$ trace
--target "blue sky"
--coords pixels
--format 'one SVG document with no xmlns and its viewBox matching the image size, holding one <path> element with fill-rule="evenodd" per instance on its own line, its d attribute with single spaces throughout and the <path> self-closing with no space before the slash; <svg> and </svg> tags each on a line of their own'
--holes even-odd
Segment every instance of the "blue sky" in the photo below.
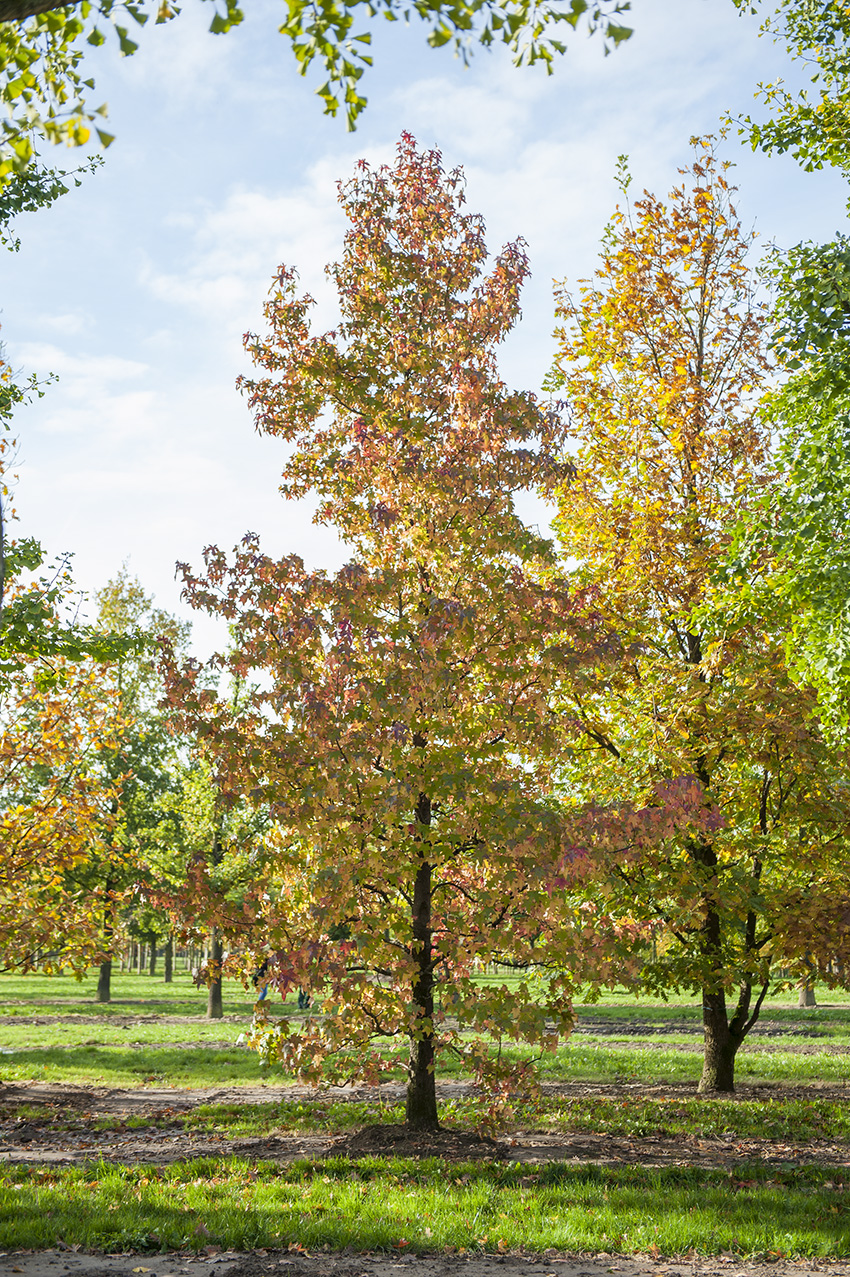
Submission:
<svg viewBox="0 0 850 1277">
<path fill-rule="evenodd" d="M 442 150 L 446 167 L 465 166 L 469 207 L 485 216 L 491 250 L 522 234 L 529 243 L 533 275 L 524 297 L 524 320 L 504 348 L 503 373 L 516 386 L 537 390 L 552 357 L 552 278 L 575 280 L 592 271 L 600 233 L 616 202 L 614 160 L 628 152 L 636 187 L 666 192 L 689 157 L 689 136 L 718 130 L 720 113 L 749 111 L 756 82 L 792 75 L 778 47 L 758 36 L 759 19 L 738 15 L 730 0 L 633 0 L 634 39 L 605 59 L 598 41 L 578 36 L 551 78 L 538 69 L 515 69 L 501 50 L 477 53 L 468 71 L 448 50 L 428 50 L 421 27 L 379 23 L 374 49 L 377 66 L 365 84 L 370 103 L 355 135 L 322 114 L 312 80 L 299 77 L 281 36 L 276 0 L 249 0 L 245 25 L 225 36 L 209 36 L 210 7 L 188 0 L 180 19 L 144 32 L 136 56 L 122 60 L 109 48 L 93 51 L 89 62 L 117 138 L 101 170 L 49 210 L 20 220 L 21 252 L 3 258 L 0 321 L 10 363 L 18 370 L 59 375 L 39 403 L 21 412 L 17 423 L 20 531 L 40 537 L 49 552 L 73 551 L 75 578 L 87 591 L 97 589 L 126 562 L 162 606 L 185 615 L 173 573 L 176 559 L 198 564 L 205 544 L 233 545 L 247 529 L 259 532 L 269 553 L 300 552 L 310 565 L 336 566 L 344 555 L 330 531 L 312 526 L 309 505 L 284 503 L 277 490 L 282 444 L 258 438 L 233 382 L 247 367 L 240 336 L 261 326 L 261 306 L 277 264 L 293 264 L 318 302 L 316 324 L 330 325 L 334 308 L 322 268 L 339 254 L 344 227 L 335 196 L 335 180 L 349 177 L 356 159 L 390 160 L 401 129 Z M 846 193 L 835 174 L 805 174 L 789 159 L 752 156 L 732 136 L 723 153 L 737 164 L 738 212 L 766 240 L 826 239 L 844 224 Z M 205 655 L 215 638 L 209 623 L 195 620 L 196 645 Z"/>
</svg>

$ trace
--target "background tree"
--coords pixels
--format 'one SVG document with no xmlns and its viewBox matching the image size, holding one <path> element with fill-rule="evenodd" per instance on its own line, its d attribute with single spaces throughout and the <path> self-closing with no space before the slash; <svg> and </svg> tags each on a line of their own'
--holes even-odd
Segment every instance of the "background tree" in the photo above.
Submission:
<svg viewBox="0 0 850 1277">
<path fill-rule="evenodd" d="M 114 685 L 100 664 L 59 663 L 53 678 L 44 680 L 39 663 L 31 663 L 0 695 L 0 959 L 7 966 L 26 971 L 38 965 L 49 970 L 67 966 L 83 971 L 100 953 L 103 941 L 102 922 L 105 899 L 103 891 L 79 880 L 78 871 L 88 864 L 93 844 L 102 844 L 114 827 L 112 808 L 116 790 L 106 775 L 105 758 L 113 750 L 122 726 Z"/>
<path fill-rule="evenodd" d="M 564 705 L 585 734 L 585 756 L 567 771 L 578 793 L 627 797 L 633 801 L 662 778 L 692 777 L 699 783 L 706 809 L 716 813 L 715 827 L 666 839 L 632 861 L 609 859 L 609 906 L 658 929 L 665 942 L 658 958 L 644 967 L 646 987 L 663 992 L 685 988 L 702 993 L 705 1048 L 701 1090 L 733 1090 L 735 1054 L 757 1018 L 777 959 L 801 976 L 805 973 L 806 947 L 825 935 L 824 918 L 836 916 L 847 867 L 848 791 L 844 760 L 827 749 L 815 718 L 813 693 L 794 684 L 786 668 L 782 638 L 757 617 L 743 618 L 712 610 L 713 579 L 728 549 L 732 529 L 772 477 L 769 424 L 756 410 L 767 370 L 765 309 L 756 303 L 746 261 L 749 239 L 742 234 L 724 174 L 710 143 L 701 143 L 693 166 L 665 204 L 648 194 L 625 211 L 618 211 L 606 232 L 598 272 L 575 299 L 562 287 L 558 297 L 560 347 L 553 382 L 569 396 L 579 443 L 575 479 L 561 491 L 559 528 L 565 552 L 577 558 L 576 583 L 598 589 L 600 614 L 620 639 L 621 655 L 606 683 Z"/>
<path fill-rule="evenodd" d="M 239 713 L 199 685 L 196 667 L 173 672 L 172 699 L 196 725 L 227 793 L 263 800 L 274 819 L 265 897 L 255 905 L 271 979 L 281 991 L 300 987 L 320 999 L 322 1014 L 303 1025 L 260 1022 L 252 1040 L 268 1060 L 281 1059 L 308 1078 L 373 1076 L 389 1063 L 372 1039 L 408 1041 L 407 1125 L 421 1129 L 437 1125 L 435 1079 L 439 1053 L 451 1050 L 494 1079 L 505 1066 L 484 1038 L 520 1038 L 543 1049 L 572 1027 L 571 974 L 588 946 L 601 955 L 604 943 L 566 907 L 564 887 L 583 871 L 575 833 L 583 818 L 565 816 L 552 792 L 563 721 L 554 701 L 605 648 L 583 596 L 558 580 L 552 543 L 524 525 L 513 507 L 516 492 L 533 486 L 551 494 L 565 471 L 553 455 L 564 434 L 559 414 L 542 412 L 532 395 L 509 391 L 496 374 L 495 351 L 519 316 L 519 291 L 529 269 L 521 242 L 503 248 L 488 274 L 482 219 L 464 211 L 461 173 L 443 173 L 439 152 L 420 153 L 405 135 L 394 167 L 372 170 L 363 162 L 339 196 L 350 223 L 342 261 L 328 269 L 338 291 L 341 319 L 336 331 L 313 337 L 306 322 L 311 299 L 297 296 L 293 273 L 281 267 L 266 307 L 269 335 L 246 339 L 261 376 L 245 385 L 258 427 L 289 445 L 282 490 L 291 497 L 315 494 L 319 521 L 333 523 L 352 550 L 352 560 L 334 576 L 308 570 L 296 555 L 274 562 L 248 534 L 233 561 L 211 548 L 202 578 L 184 569 L 189 601 L 230 621 L 235 651 L 218 662 L 253 688 Z M 598 835 L 621 843 L 655 835 L 673 808 L 657 802 L 647 812 L 597 814 Z M 476 980 L 479 963 L 506 963 L 527 973 L 517 984 Z"/>
<path fill-rule="evenodd" d="M 263 895 L 269 879 L 264 837 L 269 822 L 267 811 L 262 804 L 252 806 L 239 796 L 227 794 L 208 759 L 197 748 L 190 750 L 177 775 L 179 790 L 172 807 L 179 820 L 182 842 L 182 866 L 176 874 L 171 852 L 165 878 L 171 883 L 171 894 L 164 896 L 184 937 L 204 946 L 208 957 L 195 974 L 196 983 L 208 987 L 207 1019 L 223 1017 L 223 975 L 227 964 L 234 974 L 245 974 L 246 954 L 253 954 L 260 941 L 253 907 Z"/>
<path fill-rule="evenodd" d="M 153 911 L 147 901 L 150 888 L 158 888 L 157 875 L 162 843 L 176 838 L 169 797 L 176 792 L 180 741 L 171 733 L 167 717 L 159 704 L 165 692 L 157 666 L 157 642 L 166 638 L 175 650 L 184 651 L 191 626 L 156 608 L 139 581 L 124 568 L 95 596 L 98 607 L 96 629 L 119 638 L 134 638 L 137 644 L 109 664 L 124 725 L 113 749 L 104 756 L 105 773 L 113 798 L 106 839 L 93 841 L 86 872 L 104 898 L 104 956 L 100 966 L 97 1001 L 110 1001 L 112 954 L 121 924 L 116 901 L 120 898 L 148 939 L 153 966 L 158 938 L 168 930 L 167 915 Z"/>
</svg>

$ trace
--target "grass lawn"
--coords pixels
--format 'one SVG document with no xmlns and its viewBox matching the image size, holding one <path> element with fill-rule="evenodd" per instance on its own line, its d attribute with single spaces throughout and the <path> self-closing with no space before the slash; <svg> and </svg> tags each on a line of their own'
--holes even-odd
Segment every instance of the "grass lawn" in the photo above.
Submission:
<svg viewBox="0 0 850 1277">
<path fill-rule="evenodd" d="M 696 999 L 669 1004 L 618 992 L 580 1010 L 593 1032 L 577 1034 L 543 1061 L 544 1080 L 595 1084 L 628 1083 L 620 1092 L 549 1095 L 537 1106 L 516 1105 L 515 1129 L 633 1139 L 653 1136 L 683 1140 L 683 1165 L 465 1164 L 381 1159 L 280 1164 L 228 1156 L 180 1161 L 168 1166 L 76 1165 L 7 1165 L 0 1170 L 0 1251 L 65 1244 L 111 1251 L 295 1246 L 407 1252 L 612 1251 L 658 1255 L 728 1251 L 751 1257 L 850 1256 L 850 1173 L 841 1166 L 795 1166 L 793 1148 L 811 1141 L 850 1141 L 850 1110 L 837 1096 L 819 1093 L 816 1084 L 850 1079 L 850 996 L 828 993 L 816 1011 L 800 1011 L 788 1001 L 764 1008 L 770 1035 L 752 1037 L 739 1056 L 737 1074 L 741 1083 L 768 1082 L 811 1088 L 807 1093 L 705 1100 L 681 1088 L 700 1072 L 700 1009 Z M 114 1002 L 95 1004 L 95 972 L 81 983 L 67 977 L 0 977 L 0 1080 L 69 1082 L 110 1087 L 256 1085 L 288 1080 L 278 1071 L 264 1073 L 256 1057 L 235 1042 L 250 1021 L 254 996 L 235 984 L 225 986 L 224 1020 L 206 1021 L 206 995 L 181 971 L 172 985 L 132 973 L 113 977 Z M 208 1104 L 187 1112 L 131 1116 L 53 1108 L 0 1106 L 0 1120 L 48 1122 L 54 1131 L 154 1129 L 174 1137 L 202 1133 L 226 1140 L 269 1135 L 342 1134 L 368 1122 L 400 1122 L 401 1104 L 285 1098 L 271 1092 L 266 1104 Z M 733 1171 L 688 1164 L 686 1142 L 697 1138 L 769 1140 L 788 1152 L 777 1164 L 738 1160 Z M 473 1098 L 452 1097 L 440 1102 L 443 1123 L 469 1127 L 478 1117 Z M 641 1082 L 671 1085 L 670 1094 L 640 1094 Z M 453 1065 L 440 1076 L 457 1077 Z"/>
<path fill-rule="evenodd" d="M 850 1211 L 845 1183 L 817 1170 L 770 1174 L 748 1167 L 745 1179 L 702 1169 L 587 1168 L 561 1165 L 538 1167 L 379 1160 L 302 1163 L 279 1167 L 236 1159 L 205 1159 L 162 1168 L 104 1166 L 9 1170 L 0 1184 L 0 1248 L 49 1247 L 59 1236 L 67 1245 L 106 1250 L 200 1249 L 213 1243 L 227 1249 L 297 1246 L 309 1250 L 325 1247 L 405 1252 L 612 1251 L 664 1254 L 732 1252 L 765 1259 L 788 1255 L 845 1255 L 850 1253 Z"/>
<path fill-rule="evenodd" d="M 170 986 L 155 978 L 128 973 L 113 975 L 113 1001 L 105 1005 L 95 1003 L 96 972 L 79 982 L 72 977 L 0 976 L 0 1068 L 0 1080 L 62 1082 L 121 1087 L 145 1085 L 199 1087 L 288 1081 L 279 1069 L 265 1072 L 254 1055 L 236 1043 L 250 1022 L 255 996 L 233 981 L 225 985 L 223 1020 L 206 1021 L 206 990 L 197 990 L 187 974 L 179 970 Z M 633 1044 L 579 1032 L 540 1062 L 544 1078 L 555 1081 L 694 1083 L 700 1074 L 700 1008 L 695 998 L 671 1005 L 617 991 L 594 1004 L 576 1009 L 592 1023 L 602 1018 L 618 1033 L 637 1035 Z M 801 1011 L 787 1003 L 765 1007 L 762 1018 L 780 1032 L 768 1037 L 752 1036 L 739 1054 L 736 1074 L 741 1082 L 850 1082 L 850 995 L 828 992 L 829 1002 L 814 1011 Z M 450 1059 L 441 1063 L 441 1077 L 457 1076 L 457 1064 Z M 523 1049 L 506 1046 L 504 1054 L 521 1056 Z M 273 1014 L 281 1009 L 279 998 L 270 1002 Z M 655 1031 L 648 1040 L 640 1031 L 647 1026 Z M 299 1015 L 291 999 L 286 1013 Z M 48 1022 L 25 1023 L 34 1016 Z M 800 1028 L 815 1036 L 799 1037 Z"/>
</svg>

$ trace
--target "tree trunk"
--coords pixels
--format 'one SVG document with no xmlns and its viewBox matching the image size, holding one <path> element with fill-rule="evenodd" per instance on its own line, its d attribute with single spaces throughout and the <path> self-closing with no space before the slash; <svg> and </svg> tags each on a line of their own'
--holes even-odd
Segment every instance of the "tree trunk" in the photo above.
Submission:
<svg viewBox="0 0 850 1277">
<path fill-rule="evenodd" d="M 734 1092 L 734 1073 L 735 1057 L 740 1042 L 729 1030 L 725 995 L 722 990 L 718 992 L 703 992 L 704 1058 L 703 1070 L 698 1089 L 700 1093 L 711 1092 Z"/>
<path fill-rule="evenodd" d="M 798 1005 L 801 1008 L 811 1008 L 816 1006 L 815 990 L 814 981 L 812 977 L 814 967 L 808 954 L 806 954 L 803 960 L 807 971 L 807 975 L 800 983 Z"/>
<path fill-rule="evenodd" d="M 805 980 L 800 983 L 799 989 L 798 1008 L 812 1008 L 817 1006 L 815 994 L 815 987 L 813 982 L 809 980 Z"/>
<path fill-rule="evenodd" d="M 164 950 L 164 983 L 170 983 L 173 981 L 173 962 L 174 952 L 173 935 L 169 934 L 167 938 Z"/>
<path fill-rule="evenodd" d="M 155 977 L 157 950 L 157 936 L 152 931 L 149 935 L 149 976 Z"/>
<path fill-rule="evenodd" d="M 144 968 L 144 945 L 140 940 L 137 944 L 137 974 L 141 975 Z"/>
<path fill-rule="evenodd" d="M 223 956 L 223 945 L 217 928 L 215 928 L 210 939 L 210 963 L 216 974 L 208 988 L 208 1004 L 206 1016 L 210 1019 L 222 1018 L 223 1010 L 221 964 Z"/>
<path fill-rule="evenodd" d="M 96 998 L 96 1002 L 101 1003 L 109 1003 L 111 1000 L 111 983 L 112 961 L 110 958 L 100 964 Z"/>
<path fill-rule="evenodd" d="M 431 922 L 432 874 L 430 863 L 423 859 L 419 863 L 414 884 L 412 912 L 413 956 L 419 966 L 412 992 L 417 1023 L 423 1026 L 417 1034 L 411 1035 L 405 1117 L 407 1127 L 418 1130 L 439 1130 L 435 1083 L 435 1059 L 433 1026 L 434 1004 L 434 978 Z M 430 825 L 430 800 L 421 794 L 417 806 L 417 820 L 424 825 Z"/>
</svg>

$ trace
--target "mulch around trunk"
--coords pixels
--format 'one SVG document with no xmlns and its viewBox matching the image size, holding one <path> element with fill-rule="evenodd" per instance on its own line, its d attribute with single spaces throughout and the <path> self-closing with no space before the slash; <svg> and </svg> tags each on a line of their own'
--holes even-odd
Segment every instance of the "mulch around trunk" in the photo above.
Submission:
<svg viewBox="0 0 850 1277">
<path fill-rule="evenodd" d="M 390 1156 L 408 1158 L 423 1158 L 436 1157 L 448 1160 L 506 1160 L 509 1155 L 507 1148 L 489 1137 L 474 1132 L 445 1128 L 416 1131 L 399 1124 L 371 1124 L 350 1135 L 333 1140 L 325 1153 L 324 1157 L 347 1157 L 353 1159 L 370 1156 Z"/>
</svg>

